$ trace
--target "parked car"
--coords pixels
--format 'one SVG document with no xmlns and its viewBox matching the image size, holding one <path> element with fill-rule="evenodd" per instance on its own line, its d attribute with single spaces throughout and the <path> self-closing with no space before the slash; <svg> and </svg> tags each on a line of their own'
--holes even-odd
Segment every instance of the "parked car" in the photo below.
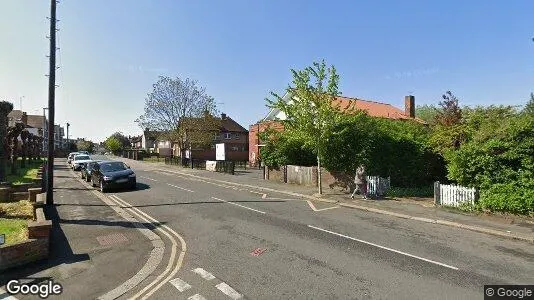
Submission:
<svg viewBox="0 0 534 300">
<path fill-rule="evenodd" d="M 89 152 L 87 151 L 79 151 L 80 155 L 81 154 L 89 155 Z"/>
<path fill-rule="evenodd" d="M 87 164 L 81 166 L 81 177 L 83 180 L 84 178 L 86 182 L 90 182 L 91 180 L 91 172 L 94 165 L 95 164 L 100 161 L 93 161 L 86 163 Z"/>
<path fill-rule="evenodd" d="M 136 175 L 132 169 L 122 162 L 116 161 L 101 161 L 94 164 L 91 171 L 91 183 L 93 187 L 98 186 L 101 192 L 105 192 L 112 188 L 126 187 L 133 190 L 136 189 Z"/>
<path fill-rule="evenodd" d="M 69 153 L 69 154 L 67 158 L 67 164 L 70 166 L 73 159 L 75 155 L 79 154 L 79 152 L 73 152 Z"/>
<path fill-rule="evenodd" d="M 89 162 L 93 161 L 90 157 L 90 156 L 83 154 L 78 154 L 77 156 L 76 154 L 71 162 L 72 169 L 75 171 L 80 170 L 82 166 Z"/>
</svg>

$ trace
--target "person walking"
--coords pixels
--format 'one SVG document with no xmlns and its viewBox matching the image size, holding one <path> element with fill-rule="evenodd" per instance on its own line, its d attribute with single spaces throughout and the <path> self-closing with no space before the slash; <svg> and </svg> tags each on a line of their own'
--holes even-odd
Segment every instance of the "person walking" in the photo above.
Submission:
<svg viewBox="0 0 534 300">
<path fill-rule="evenodd" d="M 355 179 L 354 177 L 354 182 L 356 186 L 352 194 L 351 195 L 351 199 L 354 199 L 354 196 L 357 190 L 359 190 L 364 199 L 367 199 L 367 184 L 365 168 L 362 164 L 356 170 Z"/>
</svg>

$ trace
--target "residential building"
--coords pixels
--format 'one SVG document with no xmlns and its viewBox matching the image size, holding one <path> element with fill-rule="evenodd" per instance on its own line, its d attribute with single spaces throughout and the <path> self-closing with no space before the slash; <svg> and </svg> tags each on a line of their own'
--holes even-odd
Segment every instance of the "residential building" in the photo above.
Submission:
<svg viewBox="0 0 534 300">
<path fill-rule="evenodd" d="M 369 115 L 374 117 L 385 118 L 396 120 L 411 120 L 425 124 L 425 122 L 415 116 L 415 96 L 409 95 L 405 97 L 405 105 L 404 110 L 398 108 L 390 104 L 354 98 L 339 96 L 332 101 L 332 105 L 343 111 L 351 112 L 352 108 L 365 111 Z M 279 131 L 285 130 L 281 122 L 286 119 L 286 115 L 278 109 L 274 108 L 261 120 L 255 124 L 249 126 L 249 155 L 248 159 L 251 166 L 256 166 L 259 162 L 260 149 L 263 145 L 259 138 L 259 134 L 269 128 Z M 286 93 L 282 99 L 289 103 L 293 97 L 290 93 Z"/>
</svg>

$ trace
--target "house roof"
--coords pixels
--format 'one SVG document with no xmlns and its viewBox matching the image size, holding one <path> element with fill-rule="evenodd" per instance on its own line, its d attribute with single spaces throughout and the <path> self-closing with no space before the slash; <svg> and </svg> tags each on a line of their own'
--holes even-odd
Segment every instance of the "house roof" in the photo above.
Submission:
<svg viewBox="0 0 534 300">
<path fill-rule="evenodd" d="M 227 116 L 224 116 L 226 117 L 222 119 L 222 126 L 221 131 L 232 132 L 239 132 L 248 133 L 248 130 L 247 130 L 233 119 Z"/>
<path fill-rule="evenodd" d="M 31 126 L 35 128 L 43 128 L 43 123 L 45 122 L 45 118 L 44 116 L 36 115 L 28 115 L 27 121 L 27 125 Z"/>
<path fill-rule="evenodd" d="M 367 114 L 374 117 L 379 117 L 398 120 L 414 120 L 421 123 L 427 123 L 418 117 L 412 118 L 406 115 L 405 111 L 390 104 L 355 98 L 341 96 L 337 96 L 332 102 L 332 106 L 338 106 L 342 112 L 352 109 L 365 110 Z M 274 120 L 280 112 L 277 108 L 271 110 L 267 116 L 262 121 Z M 291 95 L 287 92 L 282 99 L 287 102 L 291 100 Z"/>
</svg>

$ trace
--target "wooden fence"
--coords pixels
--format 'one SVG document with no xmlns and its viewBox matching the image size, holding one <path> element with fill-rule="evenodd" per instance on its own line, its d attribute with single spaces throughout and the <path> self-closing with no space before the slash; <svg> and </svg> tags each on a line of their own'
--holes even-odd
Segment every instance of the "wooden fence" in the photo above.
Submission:
<svg viewBox="0 0 534 300">
<path fill-rule="evenodd" d="M 450 206 L 457 207 L 463 204 L 474 204 L 478 197 L 478 193 L 475 188 L 471 188 L 455 185 L 444 185 L 436 182 L 434 186 L 434 196 L 435 204 L 438 205 Z"/>
</svg>

